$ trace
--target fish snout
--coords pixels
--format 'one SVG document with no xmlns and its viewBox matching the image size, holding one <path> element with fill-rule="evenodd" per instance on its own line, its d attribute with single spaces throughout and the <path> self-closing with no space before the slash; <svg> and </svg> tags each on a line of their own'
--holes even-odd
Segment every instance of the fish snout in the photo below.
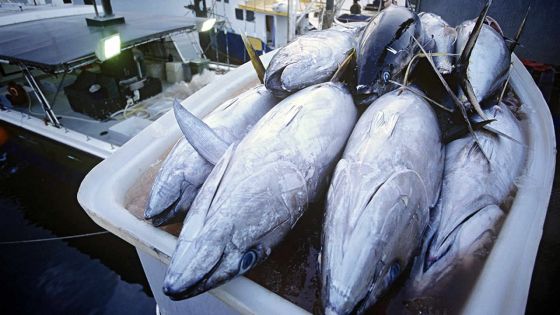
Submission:
<svg viewBox="0 0 560 315">
<path fill-rule="evenodd" d="M 193 296 L 196 294 L 192 294 L 192 288 L 187 288 L 179 283 L 176 279 L 180 277 L 180 274 L 174 273 L 176 274 L 168 274 L 165 279 L 163 287 L 163 291 L 165 295 L 167 295 L 170 299 L 175 300 L 180 300 L 188 298 Z"/>
</svg>

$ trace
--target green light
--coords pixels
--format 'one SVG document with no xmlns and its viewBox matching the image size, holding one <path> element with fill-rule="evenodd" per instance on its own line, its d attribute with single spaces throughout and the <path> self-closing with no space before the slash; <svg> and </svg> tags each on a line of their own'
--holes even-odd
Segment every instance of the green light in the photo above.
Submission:
<svg viewBox="0 0 560 315">
<path fill-rule="evenodd" d="M 121 48 L 121 42 L 119 34 L 115 34 L 104 38 L 99 41 L 98 46 L 96 50 L 96 55 L 100 61 L 104 61 L 113 57 L 120 54 Z"/>
</svg>

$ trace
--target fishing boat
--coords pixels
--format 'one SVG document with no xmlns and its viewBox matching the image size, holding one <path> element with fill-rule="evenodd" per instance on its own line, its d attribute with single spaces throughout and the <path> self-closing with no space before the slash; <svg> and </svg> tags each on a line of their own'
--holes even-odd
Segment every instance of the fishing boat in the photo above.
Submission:
<svg viewBox="0 0 560 315">
<path fill-rule="evenodd" d="M 258 56 L 284 46 L 293 40 L 296 36 L 304 34 L 309 31 L 323 28 L 323 16 L 328 2 L 324 0 L 307 0 L 297 1 L 275 0 L 214 0 L 207 2 L 203 0 L 197 0 L 194 5 L 188 6 L 196 16 L 212 18 L 217 21 L 213 31 L 201 35 L 201 41 L 211 46 L 214 53 L 209 53 L 208 57 L 212 60 L 230 64 L 241 64 L 249 60 L 241 36 L 245 35 Z M 360 14 L 352 14 L 350 10 L 353 0 L 338 0 L 333 2 L 333 9 L 334 23 L 342 25 L 351 22 L 367 22 L 378 14 L 383 7 L 391 4 L 409 7 L 413 10 L 417 7 L 408 1 L 373 1 L 364 4 Z"/>
<path fill-rule="evenodd" d="M 137 12 L 113 13 L 110 1 L 103 1 L 103 7 L 70 4 L 46 5 L 3 4 L 0 8 L 0 94 L 2 106 L 0 117 L 3 126 L 10 134 L 32 141 L 47 140 L 69 147 L 73 150 L 103 159 L 112 154 L 123 144 L 170 109 L 174 97 L 183 99 L 214 76 L 202 69 L 208 68 L 198 41 L 198 32 L 204 29 L 210 29 L 213 25 L 204 24 L 207 20 L 193 17 L 175 16 L 162 16 Z M 75 158 L 78 154 L 67 157 Z"/>
<path fill-rule="evenodd" d="M 192 7 L 197 16 L 205 16 L 216 19 L 215 31 L 208 34 L 201 35 L 204 41 L 208 41 L 214 52 L 209 54 L 209 57 L 216 61 L 241 64 L 249 60 L 241 36 L 245 35 L 257 53 L 262 54 L 285 45 L 298 35 L 305 33 L 309 28 L 309 13 L 317 11 L 321 4 L 315 1 L 297 1 L 257 0 L 212 0 L 207 3 L 203 1 L 203 9 L 199 11 L 196 5 Z"/>
<path fill-rule="evenodd" d="M 124 145 L 120 150 L 93 169 L 83 180 L 78 193 L 78 200 L 90 217 L 98 224 L 136 247 L 145 272 L 161 312 L 167 314 L 190 313 L 293 314 L 306 314 L 314 312 L 313 305 L 305 304 L 300 301 L 317 300 L 317 281 L 313 284 L 313 268 L 301 277 L 296 276 L 291 269 L 280 273 L 275 269 L 258 268 L 248 277 L 240 276 L 215 289 L 194 298 L 178 302 L 171 301 L 161 290 L 166 268 L 177 242 L 177 231 L 181 226 L 154 227 L 142 217 L 145 200 L 156 172 L 167 153 L 182 135 L 172 113 L 167 113 L 153 123 Z M 493 248 L 462 310 L 462 314 L 511 314 L 522 313 L 526 305 L 531 276 L 539 244 L 552 186 L 556 154 L 554 130 L 550 111 L 540 91 L 518 58 L 513 55 L 510 85 L 524 105 L 522 125 L 528 146 L 527 158 L 513 203 Z M 181 103 L 199 117 L 204 117 L 224 101 L 256 85 L 258 80 L 250 64 L 245 64 L 213 82 Z M 302 266 L 316 266 L 317 252 L 303 250 L 304 254 L 295 265 Z M 309 238 L 299 235 L 298 242 L 291 244 L 283 251 L 287 255 L 299 250 Z M 266 66 L 276 51 L 272 51 L 261 58 Z M 301 287 L 314 287 L 309 291 L 303 292 Z M 321 220 L 322 212 L 318 211 L 315 215 Z M 266 284 L 267 279 L 272 279 L 274 285 Z M 275 266 L 286 265 L 285 260 Z M 280 284 L 289 289 L 283 291 Z"/>
</svg>

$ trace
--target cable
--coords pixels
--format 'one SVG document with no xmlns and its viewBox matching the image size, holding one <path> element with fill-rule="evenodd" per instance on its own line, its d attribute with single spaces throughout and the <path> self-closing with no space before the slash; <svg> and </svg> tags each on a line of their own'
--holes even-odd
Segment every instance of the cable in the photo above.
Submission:
<svg viewBox="0 0 560 315">
<path fill-rule="evenodd" d="M 36 243 L 49 241 L 62 240 L 80 238 L 101 235 L 111 233 L 108 231 L 98 231 L 100 232 L 87 233 L 61 237 L 44 238 L 38 239 L 24 240 L 12 241 L 0 242 L 0 245 L 27 244 L 30 243 Z"/>
</svg>

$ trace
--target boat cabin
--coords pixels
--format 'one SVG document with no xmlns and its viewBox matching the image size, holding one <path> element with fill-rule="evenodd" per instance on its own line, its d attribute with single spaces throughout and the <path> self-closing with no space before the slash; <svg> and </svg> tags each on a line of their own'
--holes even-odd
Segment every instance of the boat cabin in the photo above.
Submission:
<svg viewBox="0 0 560 315">
<path fill-rule="evenodd" d="M 52 9 L 34 11 L 27 20 L 20 17 L 26 13 L 1 16 L 3 20 L 0 26 L 0 101 L 2 105 L 0 120 L 9 125 L 23 128 L 94 155 L 104 158 L 164 113 L 170 109 L 174 98 L 183 99 L 193 92 L 184 81 L 189 81 L 192 73 L 200 72 L 205 62 L 201 59 L 202 53 L 198 40 L 197 27 L 202 20 L 196 18 L 127 12 L 121 15 L 123 21 L 99 26 L 90 25 L 85 19 L 96 20 L 92 6 L 73 6 L 60 9 L 66 12 L 54 14 Z M 17 87 L 20 92 L 27 94 L 13 105 L 9 100 L 14 90 L 9 87 Z"/>
</svg>

